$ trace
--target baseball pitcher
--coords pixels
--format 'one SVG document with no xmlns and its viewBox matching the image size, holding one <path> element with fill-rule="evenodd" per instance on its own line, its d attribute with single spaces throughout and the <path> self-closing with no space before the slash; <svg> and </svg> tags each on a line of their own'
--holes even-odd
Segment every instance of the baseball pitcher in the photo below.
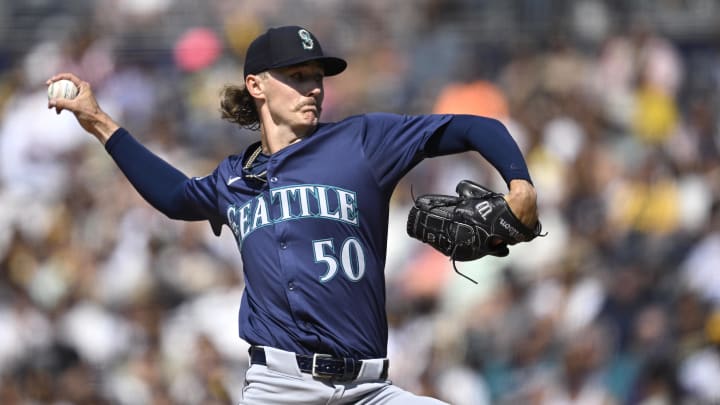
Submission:
<svg viewBox="0 0 720 405">
<path fill-rule="evenodd" d="M 220 162 L 214 171 L 202 177 L 188 177 L 145 148 L 99 107 L 90 85 L 69 72 L 50 77 L 48 84 L 67 78 L 80 89 L 75 99 L 51 98 L 47 108 L 71 111 L 85 130 L 97 138 L 135 188 L 151 204 L 170 218 L 191 221 L 208 220 L 217 236 L 224 226 L 234 234 L 243 263 L 245 286 L 239 314 L 239 336 L 251 344 L 249 368 L 243 390 L 242 404 L 296 403 L 301 404 L 361 403 L 366 404 L 439 404 L 439 400 L 418 396 L 394 386 L 387 378 L 392 362 L 386 357 L 388 333 L 384 272 L 390 196 L 401 177 L 425 158 L 477 150 L 502 176 L 510 190 L 502 196 L 468 180 L 457 185 L 458 196 L 421 195 L 408 216 L 408 233 L 456 260 L 473 260 L 488 254 L 505 256 L 510 245 L 531 240 L 541 232 L 536 210 L 536 194 L 522 154 L 505 127 L 494 119 L 465 115 L 400 115 L 376 113 L 353 116 L 337 122 L 321 122 L 325 77 L 337 75 L 346 69 L 346 60 L 325 54 L 316 36 L 303 27 L 287 26 L 267 30 L 250 44 L 245 58 L 243 84 L 224 88 L 221 104 L 223 118 L 244 127 L 259 130 L 259 141 Z"/>
</svg>

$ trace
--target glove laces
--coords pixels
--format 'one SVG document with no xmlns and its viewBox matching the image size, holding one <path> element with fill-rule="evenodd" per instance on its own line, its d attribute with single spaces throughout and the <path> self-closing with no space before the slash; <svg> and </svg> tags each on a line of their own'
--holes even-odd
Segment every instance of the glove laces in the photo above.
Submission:
<svg viewBox="0 0 720 405">
<path fill-rule="evenodd" d="M 456 250 L 458 246 L 455 243 L 455 245 L 452 252 L 450 260 L 452 261 L 453 267 L 455 272 L 466 279 L 477 285 L 479 283 L 478 282 L 466 275 L 459 271 L 456 265 L 456 261 L 454 257 L 455 255 Z"/>
</svg>

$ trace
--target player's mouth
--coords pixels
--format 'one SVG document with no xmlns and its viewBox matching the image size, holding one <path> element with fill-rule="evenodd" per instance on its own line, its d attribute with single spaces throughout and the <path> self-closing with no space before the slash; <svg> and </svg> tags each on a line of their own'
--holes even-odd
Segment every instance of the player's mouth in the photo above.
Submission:
<svg viewBox="0 0 720 405">
<path fill-rule="evenodd" d="M 320 115 L 321 110 L 316 104 L 312 103 L 308 103 L 301 106 L 299 110 L 301 114 L 312 113 L 316 116 Z"/>
</svg>

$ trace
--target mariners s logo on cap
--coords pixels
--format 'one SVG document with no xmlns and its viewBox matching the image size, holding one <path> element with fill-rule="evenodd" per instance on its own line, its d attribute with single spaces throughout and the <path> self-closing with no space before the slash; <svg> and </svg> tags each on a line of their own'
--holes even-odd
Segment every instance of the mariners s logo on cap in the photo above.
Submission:
<svg viewBox="0 0 720 405">
<path fill-rule="evenodd" d="M 303 29 L 298 30 L 298 34 L 301 40 L 303 48 L 307 50 L 312 50 L 314 46 L 314 43 L 310 34 L 307 30 Z"/>
</svg>

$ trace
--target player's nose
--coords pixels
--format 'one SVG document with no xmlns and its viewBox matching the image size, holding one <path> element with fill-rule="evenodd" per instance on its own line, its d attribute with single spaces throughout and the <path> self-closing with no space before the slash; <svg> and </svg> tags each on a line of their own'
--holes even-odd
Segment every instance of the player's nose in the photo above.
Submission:
<svg viewBox="0 0 720 405">
<path fill-rule="evenodd" d="M 306 94 L 309 98 L 310 97 L 316 98 L 323 93 L 323 89 L 322 85 L 313 85 L 315 86 L 311 86 L 309 90 Z"/>
</svg>

